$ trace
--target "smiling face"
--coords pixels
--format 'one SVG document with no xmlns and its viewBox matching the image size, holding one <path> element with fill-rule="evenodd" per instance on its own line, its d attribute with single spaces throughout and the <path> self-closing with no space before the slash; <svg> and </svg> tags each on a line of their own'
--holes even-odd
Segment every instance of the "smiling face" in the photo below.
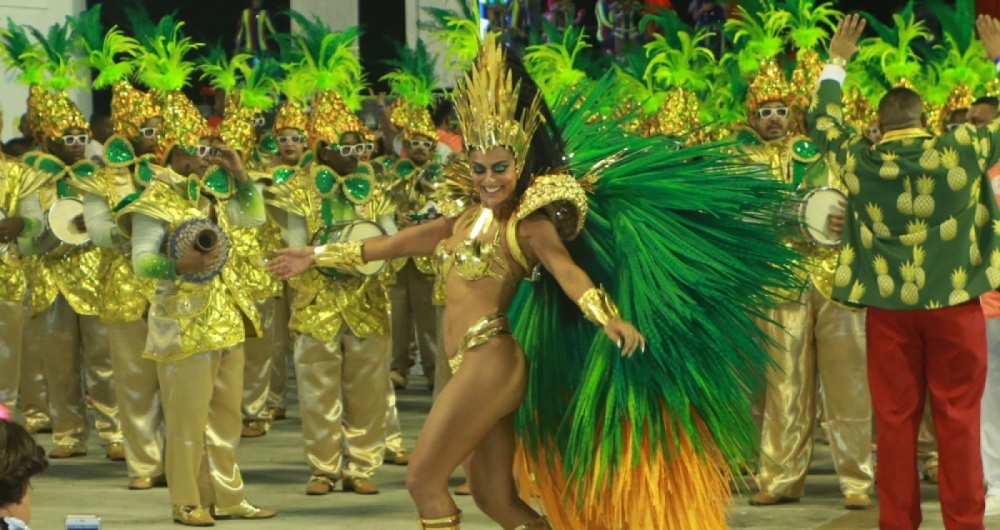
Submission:
<svg viewBox="0 0 1000 530">
<path fill-rule="evenodd" d="M 305 146 L 304 137 L 304 133 L 298 129 L 294 128 L 281 128 L 276 135 L 281 160 L 283 164 L 294 166 L 298 164 L 304 152 Z M 302 139 L 296 143 L 295 139 Z"/>
<path fill-rule="evenodd" d="M 472 150 L 469 155 L 472 180 L 480 196 L 482 204 L 487 208 L 494 209 L 508 201 L 516 192 L 518 177 L 515 168 L 515 159 L 511 150 L 501 147 L 496 147 L 486 151 Z"/>
<path fill-rule="evenodd" d="M 762 139 L 766 141 L 771 141 L 779 139 L 785 136 L 788 133 L 790 112 L 788 107 L 783 101 L 770 101 L 760 105 L 758 111 L 750 115 L 750 123 L 753 128 Z"/>
</svg>

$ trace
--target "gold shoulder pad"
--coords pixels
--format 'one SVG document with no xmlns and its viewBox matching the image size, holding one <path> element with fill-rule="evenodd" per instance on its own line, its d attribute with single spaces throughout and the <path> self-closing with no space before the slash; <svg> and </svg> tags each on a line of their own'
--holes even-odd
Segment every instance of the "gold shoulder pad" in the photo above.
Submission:
<svg viewBox="0 0 1000 530">
<path fill-rule="evenodd" d="M 585 189 L 576 178 L 567 174 L 555 174 L 536 177 L 523 195 L 513 217 L 519 222 L 538 210 L 543 210 L 555 226 L 561 239 L 567 242 L 575 239 L 583 228 L 589 208 Z"/>
</svg>

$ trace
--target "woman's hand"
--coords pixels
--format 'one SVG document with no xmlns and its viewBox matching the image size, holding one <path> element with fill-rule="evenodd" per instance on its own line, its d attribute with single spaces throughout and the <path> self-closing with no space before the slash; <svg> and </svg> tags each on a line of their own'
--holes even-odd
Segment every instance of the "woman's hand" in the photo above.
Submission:
<svg viewBox="0 0 1000 530">
<path fill-rule="evenodd" d="M 641 352 L 645 352 L 645 347 L 646 341 L 644 336 L 631 324 L 620 319 L 610 320 L 603 330 L 607 335 L 621 350 L 621 355 L 627 357 L 631 357 L 637 348 L 641 348 Z"/>
<path fill-rule="evenodd" d="M 280 249 L 276 251 L 277 257 L 268 262 L 267 266 L 271 273 L 282 280 L 287 280 L 291 278 L 302 274 L 306 272 L 314 266 L 314 247 L 305 246 Z"/>
</svg>

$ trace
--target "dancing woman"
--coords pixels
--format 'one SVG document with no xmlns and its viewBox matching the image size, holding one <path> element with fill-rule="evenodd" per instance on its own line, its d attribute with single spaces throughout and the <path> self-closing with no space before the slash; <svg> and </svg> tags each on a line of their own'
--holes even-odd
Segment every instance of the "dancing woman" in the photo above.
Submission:
<svg viewBox="0 0 1000 530">
<path fill-rule="evenodd" d="M 532 177 L 561 164 L 558 135 L 540 124 L 545 109 L 537 89 L 526 84 L 513 88 L 501 46 L 486 44 L 480 67 L 467 81 L 456 103 L 468 145 L 472 181 L 479 192 L 480 203 L 452 219 L 442 219 L 401 231 L 397 235 L 317 248 L 302 247 L 283 250 L 271 269 L 284 279 L 301 273 L 314 265 L 349 267 L 354 264 L 408 256 L 437 254 L 447 275 L 448 304 L 445 311 L 444 338 L 454 376 L 436 402 L 422 430 L 411 460 L 407 483 L 426 528 L 458 528 L 460 513 L 447 490 L 449 476 L 468 454 L 474 453 L 471 465 L 474 498 L 482 510 L 505 528 L 535 528 L 540 516 L 518 497 L 512 473 L 515 448 L 513 415 L 523 400 L 528 376 L 524 353 L 513 337 L 505 314 L 520 285 L 538 264 L 554 274 L 566 291 L 627 355 L 645 345 L 642 335 L 631 325 L 621 320 L 610 300 L 571 259 L 552 221 L 547 216 L 518 207 Z M 585 211 L 586 204 L 581 191 L 579 207 Z M 499 96 L 491 106 L 490 93 Z"/>
</svg>

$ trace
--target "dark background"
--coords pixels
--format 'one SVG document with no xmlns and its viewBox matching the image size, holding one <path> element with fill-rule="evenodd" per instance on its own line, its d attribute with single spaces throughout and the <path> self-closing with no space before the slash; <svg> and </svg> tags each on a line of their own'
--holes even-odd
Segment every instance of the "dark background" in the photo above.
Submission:
<svg viewBox="0 0 1000 530">
<path fill-rule="evenodd" d="M 250 6 L 250 0 L 142 0 L 154 21 L 176 9 L 179 19 L 185 21 L 185 33 L 198 41 L 208 43 L 221 42 L 229 50 L 233 49 L 240 12 Z M 405 8 L 406 0 L 357 0 L 359 4 L 359 18 L 364 32 L 360 44 L 363 64 L 368 75 L 368 83 L 375 83 L 377 89 L 385 89 L 378 86 L 377 81 L 388 69 L 382 62 L 395 56 L 395 43 L 405 41 L 406 35 Z M 890 20 L 891 14 L 907 3 L 902 0 L 841 0 L 836 6 L 843 11 L 864 9 L 884 20 Z M 102 4 L 102 20 L 107 28 L 117 24 L 127 30 L 129 26 L 123 6 L 136 4 L 139 0 L 87 0 L 88 7 L 98 4 Z M 277 31 L 288 31 L 290 24 L 288 18 L 280 13 L 289 9 L 290 0 L 264 0 L 264 8 L 271 12 Z M 585 24 L 589 26 L 591 36 L 596 23 L 592 10 L 596 0 L 575 0 L 578 6 L 587 10 Z M 95 110 L 107 111 L 110 100 L 110 93 L 95 92 L 94 97 Z M 688 19 L 687 8 L 690 0 L 674 0 L 674 7 L 683 19 Z M 190 88 L 190 95 L 200 99 L 197 81 L 191 80 L 196 84 Z M 332 2 L 346 2 L 354 0 L 328 0 Z"/>
</svg>

